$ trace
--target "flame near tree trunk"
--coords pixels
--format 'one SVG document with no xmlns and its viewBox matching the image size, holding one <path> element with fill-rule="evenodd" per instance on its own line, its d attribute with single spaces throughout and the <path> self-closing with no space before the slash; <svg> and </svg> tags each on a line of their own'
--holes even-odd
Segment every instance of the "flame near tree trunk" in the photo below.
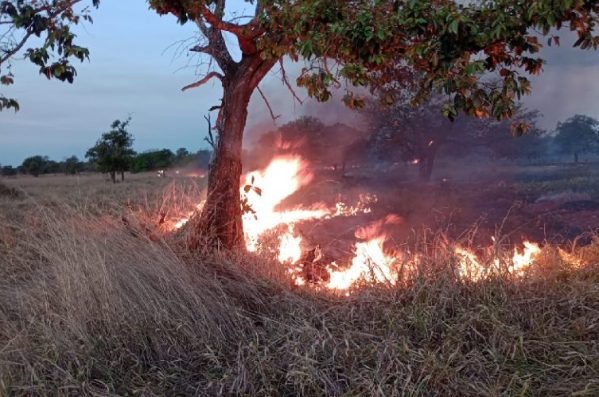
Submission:
<svg viewBox="0 0 599 397">
<path fill-rule="evenodd" d="M 339 200 L 333 207 L 321 202 L 308 206 L 299 205 L 288 209 L 281 209 L 284 200 L 312 182 L 315 176 L 308 170 L 308 163 L 298 156 L 289 155 L 274 158 L 266 168 L 246 175 L 240 189 L 240 194 L 247 210 L 243 216 L 245 246 L 249 252 L 276 251 L 279 262 L 286 267 L 298 286 L 308 282 L 301 274 L 301 261 L 306 249 L 302 236 L 298 232 L 297 226 L 306 221 L 329 219 L 337 217 L 349 217 L 372 212 L 370 206 L 378 200 L 374 195 L 361 195 L 358 203 L 353 207 Z M 396 284 L 402 268 L 402 274 L 416 272 L 421 262 L 421 257 L 417 255 L 410 256 L 400 252 L 387 252 L 383 246 L 389 237 L 387 230 L 403 221 L 396 215 L 387 215 L 385 218 L 358 229 L 355 234 L 357 240 L 353 246 L 353 255 L 346 266 L 339 266 L 334 262 L 326 264 L 329 277 L 320 284 L 331 290 L 348 290 L 360 282 Z M 502 266 L 510 276 L 523 277 L 543 251 L 538 244 L 526 241 L 522 250 L 515 248 L 510 256 L 496 257 L 488 263 L 482 260 L 474 251 L 457 246 L 453 250 L 454 269 L 458 279 L 477 282 L 492 276 L 504 274 Z M 279 231 L 278 246 L 265 246 L 262 237 L 269 231 Z M 560 255 L 574 265 L 580 266 L 579 262 L 561 250 Z M 174 225 L 175 229 L 183 227 L 194 212 Z M 204 205 L 203 201 L 197 208 L 201 210 Z"/>
</svg>

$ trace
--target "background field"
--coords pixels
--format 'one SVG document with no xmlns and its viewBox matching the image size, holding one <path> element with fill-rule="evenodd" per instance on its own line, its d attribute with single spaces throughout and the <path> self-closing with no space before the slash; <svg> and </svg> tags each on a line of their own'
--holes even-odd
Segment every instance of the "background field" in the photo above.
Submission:
<svg viewBox="0 0 599 397">
<path fill-rule="evenodd" d="M 397 285 L 364 286 L 348 297 L 312 288 L 296 287 L 273 258 L 240 254 L 187 251 L 183 234 L 166 233 L 163 226 L 194 208 L 201 198 L 205 179 L 196 177 L 157 178 L 154 174 L 129 175 L 125 183 L 113 185 L 100 176 L 20 178 L 2 180 L 0 191 L 0 395 L 115 395 L 378 396 L 591 396 L 599 394 L 599 246 L 592 232 L 598 223 L 599 178 L 594 164 L 575 166 L 501 166 L 442 174 L 433 185 L 413 182 L 414 171 L 401 168 L 374 178 L 368 170 L 353 170 L 346 179 L 324 171 L 309 188 L 288 201 L 309 202 L 339 194 L 350 198 L 367 190 L 381 196 L 372 213 L 347 225 L 315 224 L 302 230 L 317 242 L 334 247 L 333 240 L 344 240 L 342 229 L 350 236 L 357 226 L 391 212 L 404 217 L 393 242 L 419 251 L 423 259 L 417 276 Z M 560 245 L 587 265 L 573 266 L 548 247 L 529 276 L 516 280 L 499 277 L 476 284 L 456 278 L 450 249 L 452 240 L 475 247 L 485 244 L 503 222 L 509 245 L 525 237 Z"/>
</svg>

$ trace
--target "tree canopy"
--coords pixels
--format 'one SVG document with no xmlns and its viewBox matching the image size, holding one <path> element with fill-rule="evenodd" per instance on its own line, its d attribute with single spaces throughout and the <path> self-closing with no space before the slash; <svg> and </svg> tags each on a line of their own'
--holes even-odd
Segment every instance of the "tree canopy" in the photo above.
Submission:
<svg viewBox="0 0 599 397">
<path fill-rule="evenodd" d="M 370 86 L 384 90 L 402 80 L 413 70 L 425 74 L 413 99 L 413 104 L 422 103 L 435 89 L 451 95 L 444 106 L 444 115 L 453 119 L 460 110 L 470 115 L 486 114 L 501 120 L 513 116 L 517 108 L 516 100 L 530 92 L 530 83 L 525 74 L 539 74 L 545 61 L 536 56 L 542 45 L 539 36 L 546 36 L 548 45 L 560 43 L 554 32 L 565 26 L 579 35 L 575 47 L 596 49 L 599 45 L 599 37 L 593 35 L 599 10 L 599 1 L 573 0 L 550 2 L 539 0 L 483 0 L 465 5 L 458 1 L 383 0 L 376 1 L 316 0 L 256 0 L 256 15 L 244 24 L 224 21 L 225 0 L 149 0 L 150 4 L 161 14 L 172 13 L 183 23 L 194 21 L 213 33 L 224 31 L 234 34 L 238 39 L 242 52 L 260 52 L 262 57 L 279 59 L 286 54 L 296 61 L 301 57 L 314 62 L 304 69 L 297 83 L 307 88 L 309 94 L 319 100 L 329 100 L 332 89 L 341 87 L 341 80 L 346 79 L 355 86 Z M 226 74 L 234 65 L 232 60 L 208 46 L 195 46 L 191 50 L 216 55 L 218 65 Z M 503 84 L 492 86 L 480 77 L 482 72 L 497 72 Z M 362 106 L 364 100 L 348 88 L 344 101 L 351 106 Z M 395 98 L 390 94 L 384 100 L 392 102 Z"/>
<path fill-rule="evenodd" d="M 591 117 L 580 115 L 576 115 L 563 122 L 558 123 L 556 130 L 556 135 L 553 142 L 557 145 L 559 151 L 573 156 L 575 162 L 578 162 L 579 155 L 583 153 L 594 152 L 599 149 L 599 121 Z"/>
<path fill-rule="evenodd" d="M 47 156 L 36 155 L 25 159 L 21 167 L 23 172 L 32 176 L 37 177 L 41 174 L 45 173 L 49 164 L 50 160 Z"/>
<path fill-rule="evenodd" d="M 72 83 L 77 72 L 71 63 L 72 58 L 82 61 L 89 57 L 89 50 L 74 43 L 76 36 L 72 31 L 72 26 L 77 24 L 82 20 L 92 22 L 88 7 L 83 8 L 80 12 L 76 12 L 74 6 L 85 0 L 36 0 L 32 1 L 16 0 L 0 0 L 0 85 L 10 85 L 14 83 L 14 76 L 11 66 L 11 60 L 23 51 L 25 59 L 38 66 L 40 73 L 49 79 L 54 78 Z M 19 103 L 14 99 L 6 97 L 0 93 L 0 110 L 7 108 L 19 109 Z M 25 48 L 31 38 L 42 38 L 41 44 L 35 47 Z M 91 0 L 91 4 L 97 8 L 99 0 Z"/>
<path fill-rule="evenodd" d="M 86 156 L 90 161 L 95 163 L 99 171 L 105 173 L 109 173 L 113 182 L 116 182 L 115 175 L 120 172 L 123 181 L 124 179 L 124 172 L 129 170 L 131 165 L 132 157 L 135 153 L 132 147 L 134 139 L 132 135 L 128 132 L 127 128 L 131 120 L 130 116 L 125 121 L 115 120 L 111 125 L 111 130 L 103 134 L 94 146 L 87 151 Z"/>
</svg>

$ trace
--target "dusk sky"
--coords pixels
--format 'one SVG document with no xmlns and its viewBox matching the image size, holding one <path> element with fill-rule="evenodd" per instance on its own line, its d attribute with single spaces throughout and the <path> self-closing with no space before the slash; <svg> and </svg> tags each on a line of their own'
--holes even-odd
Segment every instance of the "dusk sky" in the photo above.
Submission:
<svg viewBox="0 0 599 397">
<path fill-rule="evenodd" d="M 186 54 L 174 60 L 175 51 L 166 49 L 180 40 L 192 37 L 197 33 L 193 25 L 181 26 L 170 16 L 160 17 L 148 8 L 144 0 L 102 0 L 100 8 L 93 11 L 94 24 L 78 28 L 79 43 L 91 49 L 91 61 L 77 65 L 78 75 L 73 85 L 48 80 L 38 75 L 36 67 L 22 61 L 14 61 L 15 86 L 1 88 L 4 95 L 18 99 L 22 108 L 20 112 L 5 111 L 0 113 L 0 164 L 18 165 L 28 156 L 40 154 L 58 160 L 73 155 L 83 158 L 87 148 L 91 147 L 112 121 L 132 115 L 130 131 L 135 137 L 134 149 L 138 151 L 159 148 L 176 149 L 183 146 L 193 151 L 205 146 L 203 139 L 207 128 L 203 117 L 211 106 L 218 104 L 221 93 L 218 81 L 214 81 L 201 88 L 182 93 L 180 88 L 198 79 L 193 68 L 179 70 L 187 64 Z M 578 113 L 599 118 L 599 52 L 571 49 L 571 41 L 564 37 L 562 48 L 544 51 L 548 63 L 542 76 L 533 78 L 533 95 L 525 100 L 527 107 L 540 109 L 544 116 L 542 127 L 553 129 L 557 122 Z M 282 85 L 274 71 L 262 85 L 273 106 L 275 113 L 283 115 L 278 124 L 307 113 L 315 113 L 326 122 L 347 121 L 357 116 L 337 104 L 321 105 L 312 103 L 302 106 L 294 103 L 291 96 Z M 253 139 L 274 124 L 259 94 L 252 102 L 248 123 Z M 301 97 L 306 97 L 305 92 L 299 91 Z"/>
</svg>

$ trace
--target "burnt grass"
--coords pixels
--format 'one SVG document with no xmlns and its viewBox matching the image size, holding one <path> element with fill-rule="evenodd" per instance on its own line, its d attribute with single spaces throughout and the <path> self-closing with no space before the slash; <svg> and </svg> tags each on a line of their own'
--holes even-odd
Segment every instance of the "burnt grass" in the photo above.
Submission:
<svg viewBox="0 0 599 397">
<path fill-rule="evenodd" d="M 5 181 L 5 186 L 25 193 L 0 196 L 0 396 L 165 396 L 599 396 L 599 241 L 591 234 L 572 251 L 587 264 L 579 269 L 548 249 L 529 276 L 517 280 L 499 277 L 475 284 L 456 277 L 446 243 L 454 239 L 473 245 L 488 245 L 490 237 L 499 233 L 515 243 L 526 237 L 539 242 L 556 242 L 568 248 L 578 233 L 592 231 L 596 208 L 598 179 L 591 167 L 548 179 L 546 167 L 509 167 L 489 175 L 451 175 L 441 169 L 432 184 L 420 184 L 399 172 L 386 175 L 320 175 L 313 185 L 288 201 L 311 202 L 341 194 L 350 200 L 366 190 L 380 197 L 371 214 L 307 225 L 301 229 L 315 243 L 346 245 L 357 228 L 393 211 L 403 218 L 390 243 L 422 253 L 422 265 L 417 275 L 397 285 L 357 286 L 350 297 L 293 285 L 284 269 L 267 256 L 208 251 L 191 253 L 170 234 L 161 234 L 157 219 L 187 212 L 198 202 L 204 182 L 182 178 L 173 182 L 141 175 L 115 186 L 98 177 L 21 179 Z M 155 226 L 159 240 L 130 230 L 135 222 Z"/>
</svg>

